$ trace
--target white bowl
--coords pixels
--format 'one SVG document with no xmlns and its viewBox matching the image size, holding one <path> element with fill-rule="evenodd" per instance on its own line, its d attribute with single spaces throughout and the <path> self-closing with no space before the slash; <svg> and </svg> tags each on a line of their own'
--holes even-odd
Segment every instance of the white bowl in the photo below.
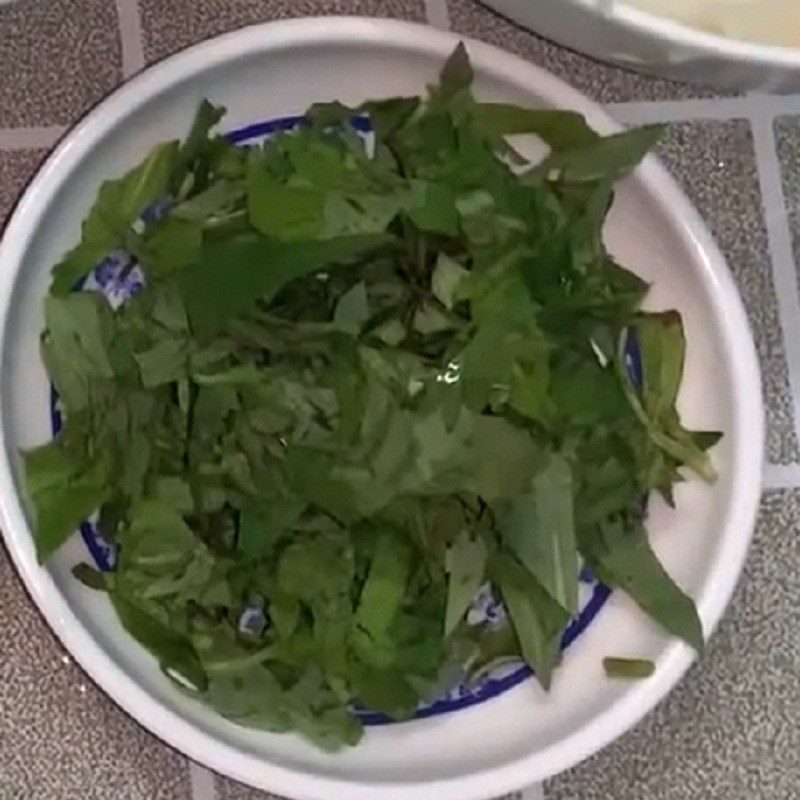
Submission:
<svg viewBox="0 0 800 800">
<path fill-rule="evenodd" d="M 728 90 L 800 91 L 800 49 L 749 43 L 706 32 L 626 5 L 623 0 L 614 0 L 608 13 L 599 10 L 597 0 L 480 0 L 486 5 L 520 24 L 562 45 L 605 61 L 610 61 L 629 68 L 674 79 L 711 85 Z"/>
<path fill-rule="evenodd" d="M 293 736 L 256 732 L 231 724 L 178 691 L 158 670 L 153 659 L 120 628 L 105 598 L 82 587 L 68 571 L 86 553 L 78 536 L 45 568 L 38 566 L 21 492 L 18 450 L 49 439 L 48 385 L 37 348 L 49 268 L 76 237 L 100 181 L 136 163 L 154 142 L 183 134 L 200 98 L 207 96 L 228 106 L 227 129 L 302 111 L 311 101 L 336 98 L 353 103 L 370 96 L 418 93 L 431 81 L 458 39 L 449 33 L 399 22 L 328 18 L 283 22 L 246 29 L 197 46 L 144 72 L 97 107 L 60 143 L 23 195 L 0 245 L 0 438 L 0 519 L 9 550 L 31 594 L 62 642 L 91 676 L 116 702 L 153 732 L 194 759 L 244 782 L 303 800 L 377 800 L 481 800 L 543 779 L 580 761 L 629 728 L 669 691 L 694 659 L 688 647 L 661 632 L 622 595 L 616 592 L 568 652 L 547 696 L 529 679 L 487 702 L 437 717 L 369 729 L 358 748 L 328 756 Z M 677 512 L 654 502 L 650 526 L 653 543 L 669 570 L 696 600 L 706 631 L 713 629 L 731 595 L 745 557 L 758 500 L 763 433 L 758 370 L 745 314 L 727 267 L 702 222 L 665 170 L 651 157 L 621 188 L 606 231 L 611 251 L 655 285 L 648 302 L 658 308 L 677 307 L 685 317 L 689 345 L 681 408 L 689 425 L 722 429 L 726 437 L 713 453 L 721 478 L 712 488 L 693 481 L 679 487 Z M 483 97 L 580 110 L 599 131 L 610 133 L 617 127 L 592 103 L 542 70 L 484 44 L 470 42 L 478 93 Z M 602 672 L 601 657 L 627 654 L 651 658 L 658 664 L 654 677 L 640 682 L 609 681 Z"/>
</svg>

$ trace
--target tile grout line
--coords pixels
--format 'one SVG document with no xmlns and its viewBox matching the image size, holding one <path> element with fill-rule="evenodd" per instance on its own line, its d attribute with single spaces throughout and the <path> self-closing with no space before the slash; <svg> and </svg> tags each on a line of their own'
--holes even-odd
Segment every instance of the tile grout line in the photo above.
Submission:
<svg viewBox="0 0 800 800">
<path fill-rule="evenodd" d="M 142 69 L 145 65 L 141 21 L 137 0 L 115 0 L 121 46 L 122 74 L 125 80 Z"/>
<path fill-rule="evenodd" d="M 217 800 L 217 795 L 215 777 L 213 772 L 193 761 L 189 761 L 189 772 L 191 784 L 191 800 Z"/>
<path fill-rule="evenodd" d="M 752 101 L 755 101 L 761 113 L 773 116 L 792 115 L 800 114 L 800 94 L 768 94 L 761 92 L 750 92 L 746 97 Z"/>
<path fill-rule="evenodd" d="M 447 0 L 424 0 L 425 13 L 428 23 L 434 27 L 444 30 L 450 30 L 450 21 Z"/>
<path fill-rule="evenodd" d="M 20 128 L 0 128 L 0 150 L 29 150 L 51 148 L 64 133 L 66 126 L 51 126 Z"/>
<path fill-rule="evenodd" d="M 800 442 L 800 300 L 795 262 L 783 188 L 776 139 L 773 127 L 775 118 L 763 104 L 760 97 L 753 96 L 749 118 L 752 131 L 756 163 L 769 246 L 769 250 L 779 315 L 779 320 L 783 336 L 791 395 L 795 434 Z"/>
<path fill-rule="evenodd" d="M 677 121 L 708 120 L 722 120 L 747 116 L 748 109 L 742 98 L 714 98 L 710 99 L 695 99 L 668 101 L 647 101 L 613 102 L 604 104 L 605 110 L 619 122 L 634 124 L 663 123 Z"/>
<path fill-rule="evenodd" d="M 784 465 L 778 464 L 766 463 L 763 468 L 762 487 L 763 491 L 800 488 L 800 464 L 794 463 Z"/>
<path fill-rule="evenodd" d="M 800 114 L 800 94 L 784 95 L 765 95 L 753 93 L 744 96 L 725 98 L 702 98 L 662 101 L 638 101 L 605 103 L 604 107 L 612 116 L 622 122 L 639 124 L 678 121 L 707 120 L 721 120 L 737 118 L 750 118 L 754 101 L 758 103 L 759 111 L 773 116 L 782 115 Z"/>
</svg>

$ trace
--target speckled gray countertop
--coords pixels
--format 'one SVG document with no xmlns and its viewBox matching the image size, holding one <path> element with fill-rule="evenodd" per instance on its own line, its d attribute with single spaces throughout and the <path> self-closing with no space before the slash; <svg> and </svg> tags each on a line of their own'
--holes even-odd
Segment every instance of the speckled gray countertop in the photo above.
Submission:
<svg viewBox="0 0 800 800">
<path fill-rule="evenodd" d="M 0 229 L 16 197 L 57 137 L 90 106 L 141 67 L 199 40 L 250 23 L 290 16 L 342 13 L 392 17 L 428 22 L 501 46 L 545 67 L 603 104 L 623 123 L 662 121 L 670 124 L 660 154 L 701 212 L 724 252 L 746 302 L 762 366 L 768 428 L 764 493 L 754 543 L 740 587 L 703 660 L 643 723 L 598 755 L 545 785 L 547 800 L 798 800 L 800 796 L 800 313 L 800 96 L 716 96 L 714 92 L 641 76 L 599 64 L 537 38 L 469 0 L 138 0 L 20 0 L 0 7 Z M 0 800 L 265 800 L 268 796 L 206 772 L 152 737 L 110 702 L 66 655 L 31 604 L 0 545 Z"/>
</svg>

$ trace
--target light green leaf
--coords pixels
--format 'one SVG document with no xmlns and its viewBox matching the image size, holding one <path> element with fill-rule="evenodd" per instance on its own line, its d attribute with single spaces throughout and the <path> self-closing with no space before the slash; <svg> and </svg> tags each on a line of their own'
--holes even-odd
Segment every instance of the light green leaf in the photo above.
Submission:
<svg viewBox="0 0 800 800">
<path fill-rule="evenodd" d="M 105 298 L 96 293 L 85 292 L 62 296 L 48 296 L 45 301 L 45 319 L 47 328 L 43 341 L 43 356 L 51 378 L 65 406 L 73 412 L 88 407 L 91 398 L 90 388 L 93 381 L 112 378 L 114 374 L 109 352 L 112 325 L 111 312 Z"/>
<path fill-rule="evenodd" d="M 324 210 L 328 192 L 317 187 L 304 185 L 294 186 L 279 182 L 263 167 L 257 151 L 252 151 L 247 168 L 247 191 L 249 218 L 252 225 L 263 234 L 283 240 L 296 240 L 313 238 L 322 234 L 324 223 Z"/>
<path fill-rule="evenodd" d="M 170 219 L 203 227 L 213 227 L 228 216 L 235 209 L 244 206 L 245 190 L 243 186 L 228 180 L 223 179 L 212 184 L 205 190 L 197 194 L 175 206 L 170 213 Z"/>
<path fill-rule="evenodd" d="M 24 453 L 26 488 L 34 508 L 35 518 L 34 529 L 38 560 L 43 563 L 73 534 L 81 523 L 105 501 L 107 492 L 105 466 L 99 461 L 91 465 L 76 463 L 56 441 Z"/>
<path fill-rule="evenodd" d="M 363 631 L 374 641 L 380 640 L 389 628 L 399 610 L 405 591 L 411 564 L 411 554 L 407 545 L 399 538 L 391 533 L 386 533 L 378 536 L 367 579 L 359 600 L 355 620 L 356 626 Z"/>
<path fill-rule="evenodd" d="M 118 179 L 105 181 L 101 186 L 94 204 L 83 224 L 81 241 L 53 269 L 52 294 L 64 295 L 108 253 L 124 244 L 125 236 L 131 225 L 149 205 L 166 194 L 178 151 L 178 142 L 169 142 L 155 147 L 141 164 Z"/>
<path fill-rule="evenodd" d="M 440 253 L 433 271 L 431 281 L 431 287 L 434 295 L 448 310 L 452 308 L 458 297 L 458 289 L 469 273 L 459 262 L 444 253 Z"/>
<path fill-rule="evenodd" d="M 497 508 L 498 526 L 503 543 L 532 574 L 543 588 L 572 616 L 578 609 L 578 575 L 580 566 L 576 542 L 573 503 L 572 474 L 569 465 L 562 455 L 551 454 L 546 465 L 534 478 L 531 492 L 513 499 Z"/>
<path fill-rule="evenodd" d="M 446 569 L 448 573 L 448 593 L 444 629 L 445 637 L 453 632 L 464 616 L 486 578 L 486 567 L 488 552 L 485 542 L 480 537 L 472 538 L 466 530 L 462 530 L 448 550 L 446 560 Z"/>
<path fill-rule="evenodd" d="M 536 474 L 543 466 L 547 457 L 539 444 L 524 430 L 516 427 L 501 417 L 478 416 L 471 439 L 470 466 L 470 487 L 488 502 L 492 503 L 499 498 L 513 496 L 527 490 Z"/>
<path fill-rule="evenodd" d="M 146 388 L 151 388 L 176 381 L 185 376 L 187 365 L 187 343 L 183 340 L 168 338 L 155 343 L 149 350 L 134 354 L 139 366 L 142 384 Z"/>
<path fill-rule="evenodd" d="M 367 294 L 365 285 L 362 280 L 355 284 L 339 299 L 334 313 L 333 324 L 336 329 L 355 335 L 359 334 L 361 327 L 369 318 L 370 314 Z"/>
<path fill-rule="evenodd" d="M 285 596 L 296 598 L 312 607 L 318 602 L 329 602 L 347 592 L 353 577 L 353 557 L 347 538 L 342 535 L 328 534 L 315 537 L 309 537 L 291 544 L 282 552 L 277 569 L 277 579 L 278 587 Z"/>
</svg>

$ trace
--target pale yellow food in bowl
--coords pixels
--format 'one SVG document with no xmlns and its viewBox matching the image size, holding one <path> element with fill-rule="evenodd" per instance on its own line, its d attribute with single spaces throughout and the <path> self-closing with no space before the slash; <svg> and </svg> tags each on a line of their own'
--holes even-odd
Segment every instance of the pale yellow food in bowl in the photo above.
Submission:
<svg viewBox="0 0 800 800">
<path fill-rule="evenodd" d="M 626 4 L 655 15 L 668 18 L 687 25 L 738 40 L 788 47 L 800 47 L 800 2 L 796 0 L 626 0 Z M 598 0 L 607 6 L 607 0 Z"/>
</svg>

